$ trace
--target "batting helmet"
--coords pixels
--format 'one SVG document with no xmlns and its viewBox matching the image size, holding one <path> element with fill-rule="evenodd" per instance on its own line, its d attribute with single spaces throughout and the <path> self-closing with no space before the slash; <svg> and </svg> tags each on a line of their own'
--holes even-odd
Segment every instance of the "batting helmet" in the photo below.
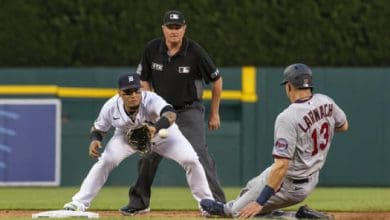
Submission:
<svg viewBox="0 0 390 220">
<path fill-rule="evenodd" d="M 310 68 L 306 65 L 301 63 L 295 63 L 297 64 L 292 64 L 284 69 L 283 74 L 283 79 L 281 83 L 282 86 L 288 82 L 289 82 L 295 87 L 300 89 L 313 88 L 312 76 L 312 72 Z"/>
</svg>

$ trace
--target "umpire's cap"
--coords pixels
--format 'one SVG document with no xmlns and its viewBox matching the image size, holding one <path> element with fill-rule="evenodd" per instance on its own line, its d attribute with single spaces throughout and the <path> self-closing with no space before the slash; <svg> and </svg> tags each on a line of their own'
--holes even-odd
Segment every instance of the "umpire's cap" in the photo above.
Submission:
<svg viewBox="0 0 390 220">
<path fill-rule="evenodd" d="M 173 25 L 178 25 L 182 26 L 186 24 L 185 17 L 184 19 L 184 14 L 180 11 L 175 10 L 171 10 L 166 12 L 163 18 L 163 25 L 170 25 L 175 24 Z"/>
<path fill-rule="evenodd" d="M 120 76 L 118 82 L 118 88 L 121 90 L 133 89 L 137 89 L 141 87 L 140 78 L 140 76 L 136 73 L 128 73 Z"/>
<path fill-rule="evenodd" d="M 284 85 L 288 82 L 289 82 L 295 87 L 300 89 L 313 88 L 312 76 L 312 72 L 310 68 L 306 65 L 301 63 L 295 63 L 297 64 L 292 64 L 284 69 L 283 74 L 283 79 L 280 85 Z"/>
</svg>

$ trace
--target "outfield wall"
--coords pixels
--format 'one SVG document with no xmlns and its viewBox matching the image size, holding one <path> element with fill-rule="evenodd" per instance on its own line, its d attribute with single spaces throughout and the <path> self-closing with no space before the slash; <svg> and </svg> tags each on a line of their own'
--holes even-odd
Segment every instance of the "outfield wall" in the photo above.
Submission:
<svg viewBox="0 0 390 220">
<path fill-rule="evenodd" d="M 320 185 L 390 185 L 390 178 L 387 169 L 390 165 L 390 127 L 390 119 L 388 113 L 390 109 L 390 89 L 385 85 L 390 79 L 389 68 L 313 68 L 316 92 L 329 94 L 347 113 L 350 124 L 350 132 L 336 135 L 326 165 L 321 174 Z M 206 133 L 209 149 L 216 161 L 221 181 L 224 186 L 241 186 L 251 177 L 256 175 L 272 163 L 273 125 L 276 115 L 288 105 L 283 88 L 279 86 L 282 68 L 267 68 L 259 67 L 254 73 L 251 68 L 221 68 L 224 79 L 224 92 L 221 107 L 222 126 L 218 131 Z M 18 69 L 0 69 L 0 98 L 60 98 L 62 106 L 62 128 L 61 185 L 79 185 L 95 160 L 88 157 L 89 130 L 102 105 L 108 97 L 115 93 L 116 79 L 119 74 L 135 70 L 131 68 L 52 68 L 36 69 L 32 68 Z M 184 171 L 172 161 L 163 160 L 154 185 L 186 185 Z M 112 174 L 107 183 L 111 185 L 128 185 L 136 179 L 138 155 L 123 162 Z M 204 101 L 208 107 L 210 94 L 207 90 Z M 4 152 L 0 152 L 0 156 L 4 156 Z"/>
</svg>

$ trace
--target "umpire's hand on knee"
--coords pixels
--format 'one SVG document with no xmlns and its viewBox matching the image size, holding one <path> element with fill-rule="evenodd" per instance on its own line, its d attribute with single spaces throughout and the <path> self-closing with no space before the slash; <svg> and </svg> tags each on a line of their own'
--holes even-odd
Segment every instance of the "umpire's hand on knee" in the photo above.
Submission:
<svg viewBox="0 0 390 220">
<path fill-rule="evenodd" d="M 101 154 L 98 149 L 102 147 L 101 144 L 101 142 L 97 140 L 92 140 L 94 141 L 91 141 L 89 148 L 89 156 L 93 157 L 91 158 L 96 158 L 100 157 Z"/>
</svg>

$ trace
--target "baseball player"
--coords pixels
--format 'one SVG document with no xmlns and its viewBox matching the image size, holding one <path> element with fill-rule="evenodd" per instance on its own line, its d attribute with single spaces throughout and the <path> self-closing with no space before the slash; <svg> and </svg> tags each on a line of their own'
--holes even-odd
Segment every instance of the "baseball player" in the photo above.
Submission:
<svg viewBox="0 0 390 220">
<path fill-rule="evenodd" d="M 182 134 L 175 123 L 176 115 L 173 108 L 162 98 L 155 93 L 141 90 L 140 79 L 138 73 L 122 75 L 119 79 L 119 87 L 118 94 L 109 99 L 103 106 L 91 130 L 91 142 L 89 148 L 89 155 L 94 158 L 98 158 L 98 160 L 93 166 L 84 180 L 79 191 L 72 197 L 72 201 L 64 205 L 64 209 L 69 210 L 85 211 L 90 206 L 91 202 L 105 183 L 110 173 L 121 161 L 137 152 L 129 146 L 125 134 L 128 130 L 146 122 L 151 123 L 150 129 L 152 133 L 156 133 L 161 129 L 167 129 L 169 135 L 164 138 L 155 135 L 152 139 L 152 151 L 156 152 L 179 163 L 186 171 L 187 180 L 193 196 L 198 203 L 202 199 L 213 199 L 205 174 L 204 170 L 198 159 L 197 155 L 187 140 Z M 102 147 L 102 140 L 104 135 L 111 127 L 115 127 L 115 131 L 113 135 L 106 145 L 102 154 L 100 154 L 98 149 Z"/>
<path fill-rule="evenodd" d="M 308 66 L 299 63 L 290 65 L 284 70 L 282 84 L 291 103 L 277 118 L 275 124 L 273 153 L 274 163 L 259 175 L 249 181 L 236 200 L 231 201 L 226 204 L 207 199 L 200 201 L 203 209 L 213 215 L 230 216 L 244 218 L 252 217 L 256 215 L 269 213 L 277 209 L 294 205 L 304 200 L 313 190 L 318 183 L 319 173 L 325 162 L 335 132 L 347 131 L 348 125 L 346 116 L 342 109 L 328 96 L 321 94 L 313 94 L 312 72 Z M 296 218 L 324 218 L 319 213 L 302 206 L 296 214 Z"/>
</svg>

